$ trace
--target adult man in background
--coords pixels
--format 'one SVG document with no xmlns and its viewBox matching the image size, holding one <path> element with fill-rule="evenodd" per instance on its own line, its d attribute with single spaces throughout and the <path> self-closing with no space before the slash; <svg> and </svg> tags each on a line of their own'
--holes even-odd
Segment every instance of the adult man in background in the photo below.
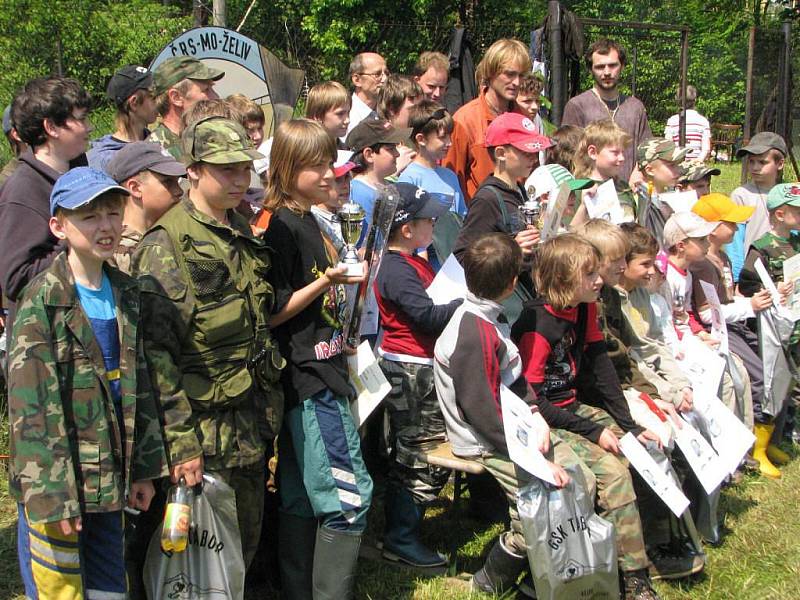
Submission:
<svg viewBox="0 0 800 600">
<path fill-rule="evenodd" d="M 485 136 L 488 125 L 500 114 L 514 109 L 521 76 L 531 70 L 531 62 L 526 46 L 516 39 L 500 39 L 490 46 L 476 69 L 476 79 L 481 90 L 478 97 L 461 107 L 453 116 L 455 123 L 450 149 L 442 164 L 456 173 L 467 203 L 487 176 L 492 175 L 494 164 L 485 145 Z"/>
<path fill-rule="evenodd" d="M 176 159 L 181 160 L 180 136 L 183 126 L 181 116 L 190 108 L 200 100 L 212 100 L 220 98 L 214 89 L 214 83 L 224 77 L 225 72 L 207 66 L 197 59 L 186 56 L 176 56 L 167 59 L 154 70 L 154 91 L 161 120 L 148 139 L 158 143 Z"/>
<path fill-rule="evenodd" d="M 686 158 L 703 162 L 709 157 L 711 148 L 711 134 L 709 120 L 695 110 L 697 99 L 697 88 L 689 84 L 686 88 L 686 140 L 685 147 L 689 150 Z M 664 135 L 665 138 L 679 145 L 679 133 L 680 113 L 670 116 L 667 122 Z M 675 97 L 680 104 L 680 89 Z"/>
<path fill-rule="evenodd" d="M 412 70 L 412 78 L 421 86 L 424 95 L 426 99 L 432 100 L 441 104 L 445 94 L 449 77 L 449 60 L 446 55 L 439 52 L 428 51 L 421 53 Z"/>
<path fill-rule="evenodd" d="M 385 60 L 380 54 L 369 52 L 357 54 L 350 63 L 349 74 L 354 90 L 351 97 L 350 122 L 347 130 L 347 134 L 357 125 L 366 118 L 378 119 L 377 108 L 379 92 L 389 75 Z"/>
<path fill-rule="evenodd" d="M 633 96 L 627 96 L 619 90 L 619 80 L 626 63 L 626 53 L 624 48 L 614 40 L 602 38 L 593 43 L 586 52 L 585 60 L 594 80 L 594 84 L 592 88 L 570 99 L 565 106 L 561 124 L 584 127 L 593 122 L 610 118 L 632 137 L 632 142 L 625 150 L 625 162 L 618 176 L 624 181 L 629 179 L 635 168 L 635 150 L 642 143 L 653 137 L 647 119 L 646 109 L 640 100 Z"/>
</svg>

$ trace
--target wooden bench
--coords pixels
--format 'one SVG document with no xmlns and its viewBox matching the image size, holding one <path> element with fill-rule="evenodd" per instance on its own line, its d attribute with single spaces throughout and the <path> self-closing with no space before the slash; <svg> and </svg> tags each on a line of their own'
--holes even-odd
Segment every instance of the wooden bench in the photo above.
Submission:
<svg viewBox="0 0 800 600">
<path fill-rule="evenodd" d="M 450 511 L 454 511 L 463 491 L 466 486 L 464 474 L 480 475 L 487 470 L 478 461 L 454 456 L 449 440 L 440 442 L 433 442 L 420 448 L 418 458 L 423 462 L 452 470 L 454 475 L 454 487 L 453 500 Z M 457 536 L 450 536 L 448 573 L 452 576 L 457 573 L 457 561 L 458 545 Z"/>
</svg>

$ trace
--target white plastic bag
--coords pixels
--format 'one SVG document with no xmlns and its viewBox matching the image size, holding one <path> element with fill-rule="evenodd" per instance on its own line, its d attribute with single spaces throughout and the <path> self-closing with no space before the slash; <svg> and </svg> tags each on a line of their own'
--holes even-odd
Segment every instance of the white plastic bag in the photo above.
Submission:
<svg viewBox="0 0 800 600">
<path fill-rule="evenodd" d="M 561 490 L 537 478 L 520 490 L 517 497 L 518 511 L 523 527 L 529 561 L 538 600 L 618 600 L 619 586 L 615 532 L 612 524 L 594 513 L 594 499 L 588 496 L 583 475 L 575 465 L 566 468 L 571 478 L 570 483 Z"/>
<path fill-rule="evenodd" d="M 148 548 L 143 577 L 148 600 L 243 600 L 244 591 L 245 569 L 239 532 L 234 491 L 227 484 L 204 474 L 202 492 L 195 495 L 192 510 L 192 521 L 186 550 L 179 553 L 164 553 L 160 544 L 161 527 L 156 531 Z"/>
</svg>

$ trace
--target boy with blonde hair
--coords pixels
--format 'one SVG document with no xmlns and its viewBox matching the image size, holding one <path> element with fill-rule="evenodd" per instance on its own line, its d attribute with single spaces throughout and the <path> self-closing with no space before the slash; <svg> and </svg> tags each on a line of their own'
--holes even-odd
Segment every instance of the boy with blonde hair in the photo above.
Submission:
<svg viewBox="0 0 800 600">
<path fill-rule="evenodd" d="M 450 67 L 448 57 L 440 52 L 430 51 L 426 51 L 420 55 L 412 70 L 412 76 L 415 82 L 419 84 L 426 99 L 436 102 L 443 103 L 449 77 L 449 71 Z"/>
<path fill-rule="evenodd" d="M 620 172 L 625 162 L 626 149 L 630 146 L 632 138 L 610 119 L 590 123 L 583 131 L 583 135 L 575 153 L 575 176 L 581 178 L 588 178 L 599 184 L 612 178 L 623 210 L 625 220 L 631 221 L 636 219 L 636 205 L 632 191 L 626 182 L 620 179 Z M 589 190 L 581 194 L 581 201 L 584 194 L 591 195 L 597 190 Z"/>
</svg>

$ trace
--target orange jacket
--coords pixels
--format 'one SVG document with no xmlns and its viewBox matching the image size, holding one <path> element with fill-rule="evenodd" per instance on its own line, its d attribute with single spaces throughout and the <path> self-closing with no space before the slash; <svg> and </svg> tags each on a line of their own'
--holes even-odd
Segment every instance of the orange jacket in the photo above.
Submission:
<svg viewBox="0 0 800 600">
<path fill-rule="evenodd" d="M 485 99 L 485 94 L 483 90 L 479 96 L 457 110 L 453 117 L 455 124 L 452 136 L 452 144 L 443 162 L 444 166 L 454 171 L 457 176 L 467 202 L 469 202 L 484 179 L 494 172 L 494 164 L 484 144 L 486 129 L 495 117 L 492 113 Z"/>
</svg>

